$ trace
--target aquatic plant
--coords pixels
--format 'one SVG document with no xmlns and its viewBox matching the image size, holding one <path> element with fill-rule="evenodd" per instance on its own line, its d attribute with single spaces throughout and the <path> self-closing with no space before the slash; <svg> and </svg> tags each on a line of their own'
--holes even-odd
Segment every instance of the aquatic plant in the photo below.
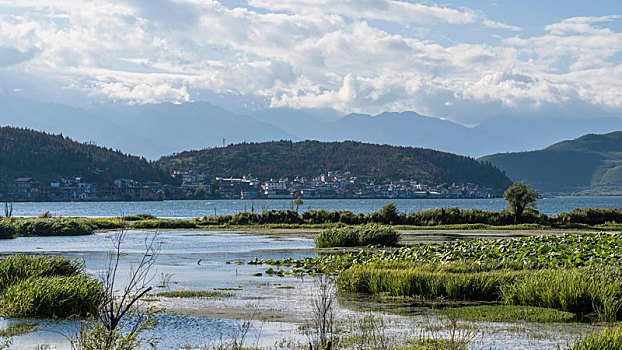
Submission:
<svg viewBox="0 0 622 350">
<path fill-rule="evenodd" d="M 38 317 L 56 317 L 87 316 L 97 313 L 99 305 L 103 298 L 101 282 L 84 275 L 30 278 L 11 285 L 5 290 L 0 303 L 0 309 L 5 316 L 15 317 L 33 316 Z"/>
<path fill-rule="evenodd" d="M 390 227 L 368 224 L 369 225 L 339 228 L 330 228 L 321 231 L 315 239 L 315 243 L 318 248 L 339 247 L 350 247 L 371 245 L 392 246 L 396 246 L 399 242 L 401 235 L 394 229 Z"/>
<path fill-rule="evenodd" d="M 528 273 L 524 271 L 504 270 L 497 270 L 481 272 L 463 272 L 457 273 L 444 271 L 432 265 L 408 268 L 388 267 L 374 263 L 365 265 L 357 265 L 341 272 L 338 279 L 338 284 L 341 291 L 352 293 L 385 294 L 395 296 L 422 297 L 428 299 L 444 298 L 454 300 L 495 301 L 499 299 L 502 286 L 512 282 Z"/>
<path fill-rule="evenodd" d="M 34 219 L 16 220 L 15 222 L 19 236 L 50 236 L 73 235 L 87 235 L 93 233 L 93 227 L 91 227 L 86 219 L 76 218 L 40 218 Z"/>
<path fill-rule="evenodd" d="M 609 327 L 602 330 L 593 332 L 584 336 L 579 339 L 572 345 L 565 348 L 568 350 L 617 350 L 622 349 L 622 326 L 617 326 L 613 327 Z"/>
<path fill-rule="evenodd" d="M 534 271 L 510 284 L 503 285 L 501 289 L 503 299 L 507 304 L 539 306 L 567 311 L 582 316 L 590 315 L 596 318 L 618 319 L 619 307 L 622 297 L 622 269 L 608 266 L 591 266 L 578 268 Z M 599 315 L 597 311 L 606 309 L 617 304 L 618 308 L 613 310 L 613 316 L 610 309 Z"/>
<path fill-rule="evenodd" d="M 60 257 L 45 255 L 29 255 L 20 254 L 8 256 L 0 260 L 0 291 L 4 290 L 12 284 L 28 279 L 42 277 L 67 276 L 75 276 L 83 272 L 84 267 L 83 264 L 74 259 L 69 259 Z"/>
</svg>

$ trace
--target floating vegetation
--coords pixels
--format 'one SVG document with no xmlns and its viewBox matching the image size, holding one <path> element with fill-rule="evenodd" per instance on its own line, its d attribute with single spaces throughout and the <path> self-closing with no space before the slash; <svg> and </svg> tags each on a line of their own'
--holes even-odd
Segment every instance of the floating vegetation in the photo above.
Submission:
<svg viewBox="0 0 622 350">
<path fill-rule="evenodd" d="M 234 296 L 236 294 L 216 291 L 168 291 L 166 292 L 162 292 L 155 294 L 160 297 L 179 298 L 229 298 Z"/>
<path fill-rule="evenodd" d="M 540 322 L 568 322 L 575 321 L 576 317 L 573 313 L 547 308 L 529 306 L 507 305 L 481 305 L 477 306 L 469 306 L 443 309 L 441 313 L 450 317 L 455 317 L 463 320 L 472 321 L 510 322 L 515 321 Z"/>
<path fill-rule="evenodd" d="M 468 265 L 474 270 L 486 270 L 503 268 L 516 269 L 537 269 L 567 267 L 575 267 L 598 264 L 613 266 L 622 266 L 622 233 L 586 233 L 578 234 L 546 235 L 504 239 L 481 239 L 469 241 L 459 241 L 436 244 L 418 244 L 393 250 L 379 250 L 363 249 L 353 252 L 320 256 L 315 258 L 268 260 L 252 259 L 247 264 L 256 265 L 265 264 L 275 266 L 289 266 L 293 273 L 311 273 L 341 271 L 352 266 L 376 262 L 389 263 L 414 264 L 419 265 L 423 263 L 442 264 L 453 262 Z"/>
</svg>

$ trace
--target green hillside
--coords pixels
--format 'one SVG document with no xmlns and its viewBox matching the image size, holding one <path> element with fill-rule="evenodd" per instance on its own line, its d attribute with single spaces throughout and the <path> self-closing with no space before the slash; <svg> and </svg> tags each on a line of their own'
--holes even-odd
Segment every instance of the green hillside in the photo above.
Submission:
<svg viewBox="0 0 622 350">
<path fill-rule="evenodd" d="M 115 179 L 121 178 L 142 181 L 150 180 L 154 181 L 171 182 L 170 176 L 143 158 L 126 155 L 119 151 L 88 144 L 76 142 L 66 137 L 23 129 L 8 127 L 0 127 L 0 181 L 12 181 L 20 177 L 32 177 L 39 181 L 50 181 L 62 176 L 66 178 L 80 176 L 94 183 L 111 182 Z"/>
<path fill-rule="evenodd" d="M 430 184 L 472 183 L 503 190 L 510 185 L 510 181 L 502 172 L 488 164 L 482 164 L 471 158 L 427 149 L 369 144 L 357 142 L 329 142 L 307 141 L 301 142 L 277 141 L 273 142 L 236 144 L 225 147 L 185 152 L 162 158 L 157 162 L 165 171 L 190 170 L 204 174 L 209 177 L 253 175 L 261 179 L 302 176 L 312 178 L 328 171 L 349 171 L 354 175 L 362 178 L 378 180 L 393 179 L 411 179 Z"/>
<path fill-rule="evenodd" d="M 538 151 L 496 154 L 484 157 L 480 160 L 488 162 L 504 170 L 511 180 L 524 180 L 540 191 L 565 194 L 575 193 L 586 194 L 622 194 L 622 130 L 602 135 L 590 134 L 571 140 L 561 142 Z"/>
</svg>

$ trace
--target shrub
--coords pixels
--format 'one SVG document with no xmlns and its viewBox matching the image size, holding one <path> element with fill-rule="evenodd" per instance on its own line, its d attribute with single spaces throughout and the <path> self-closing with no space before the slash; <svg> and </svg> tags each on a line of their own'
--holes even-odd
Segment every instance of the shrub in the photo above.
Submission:
<svg viewBox="0 0 622 350">
<path fill-rule="evenodd" d="M 149 214 L 136 214 L 134 215 L 129 215 L 121 217 L 122 220 L 129 221 L 133 221 L 148 220 L 157 219 L 157 217 L 153 215 Z"/>
<path fill-rule="evenodd" d="M 136 229 L 193 229 L 198 228 L 198 223 L 194 221 L 188 220 L 157 219 L 147 219 L 143 220 L 137 221 L 132 224 L 132 227 Z"/>
<path fill-rule="evenodd" d="M 17 234 L 18 233 L 17 229 L 13 223 L 8 220 L 0 220 L 0 239 L 9 239 L 14 238 Z"/>
<path fill-rule="evenodd" d="M 21 254 L 6 257 L 0 260 L 0 291 L 4 290 L 13 284 L 26 279 L 40 277 L 67 276 L 74 276 L 83 272 L 83 265 L 79 263 L 75 260 L 59 257 L 43 255 L 25 255 Z"/>
<path fill-rule="evenodd" d="M 86 219 L 74 218 L 44 218 L 40 219 L 29 219 L 16 221 L 19 236 L 48 236 L 87 235 L 93 233 L 93 228 L 88 223 Z"/>
<path fill-rule="evenodd" d="M 4 315 L 12 317 L 57 317 L 86 316 L 96 314 L 103 297 L 103 291 L 101 282 L 84 275 L 30 278 L 19 282 L 8 287 L 0 301 L 0 309 Z"/>
<path fill-rule="evenodd" d="M 567 213 L 561 213 L 551 218 L 556 224 L 576 224 L 599 225 L 609 223 L 622 223 L 622 212 L 618 209 L 597 209 L 588 208 L 584 209 L 575 209 Z"/>
<path fill-rule="evenodd" d="M 315 239 L 315 243 L 318 248 L 339 247 L 349 247 L 371 245 L 396 246 L 399 242 L 401 236 L 394 228 L 370 224 L 366 225 L 353 227 L 331 228 L 321 231 Z"/>
</svg>

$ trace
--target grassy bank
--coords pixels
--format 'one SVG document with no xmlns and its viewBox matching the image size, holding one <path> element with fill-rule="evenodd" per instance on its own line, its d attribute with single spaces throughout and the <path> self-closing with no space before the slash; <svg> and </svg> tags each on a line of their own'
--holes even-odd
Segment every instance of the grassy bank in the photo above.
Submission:
<svg viewBox="0 0 622 350">
<path fill-rule="evenodd" d="M 84 274 L 83 265 L 74 260 L 51 256 L 39 255 L 15 255 L 0 259 L 0 290 L 2 294 L 0 298 L 0 315 L 14 317 L 58 317 L 85 316 L 95 313 L 102 297 L 102 287 L 100 282 Z"/>
<path fill-rule="evenodd" d="M 190 220 L 184 219 L 168 219 L 158 218 L 148 214 L 142 214 L 113 218 L 73 218 L 53 217 L 47 212 L 36 218 L 3 218 L 0 222 L 0 239 L 22 236 L 78 235 L 86 235 L 98 230 L 123 229 L 223 229 L 227 230 L 244 229 L 325 229 L 374 224 L 388 226 L 402 230 L 531 230 L 561 229 L 584 230 L 622 230 L 622 211 L 615 209 L 576 209 L 568 213 L 563 213 L 553 216 L 548 216 L 533 209 L 528 209 L 523 213 L 520 224 L 514 225 L 514 215 L 507 210 L 497 212 L 477 210 L 461 210 L 457 208 L 438 209 L 407 213 L 398 213 L 394 204 L 390 203 L 378 211 L 367 214 L 339 211 L 312 210 L 301 213 L 291 210 L 268 210 L 261 213 L 242 212 L 234 215 L 206 216 Z"/>
</svg>

